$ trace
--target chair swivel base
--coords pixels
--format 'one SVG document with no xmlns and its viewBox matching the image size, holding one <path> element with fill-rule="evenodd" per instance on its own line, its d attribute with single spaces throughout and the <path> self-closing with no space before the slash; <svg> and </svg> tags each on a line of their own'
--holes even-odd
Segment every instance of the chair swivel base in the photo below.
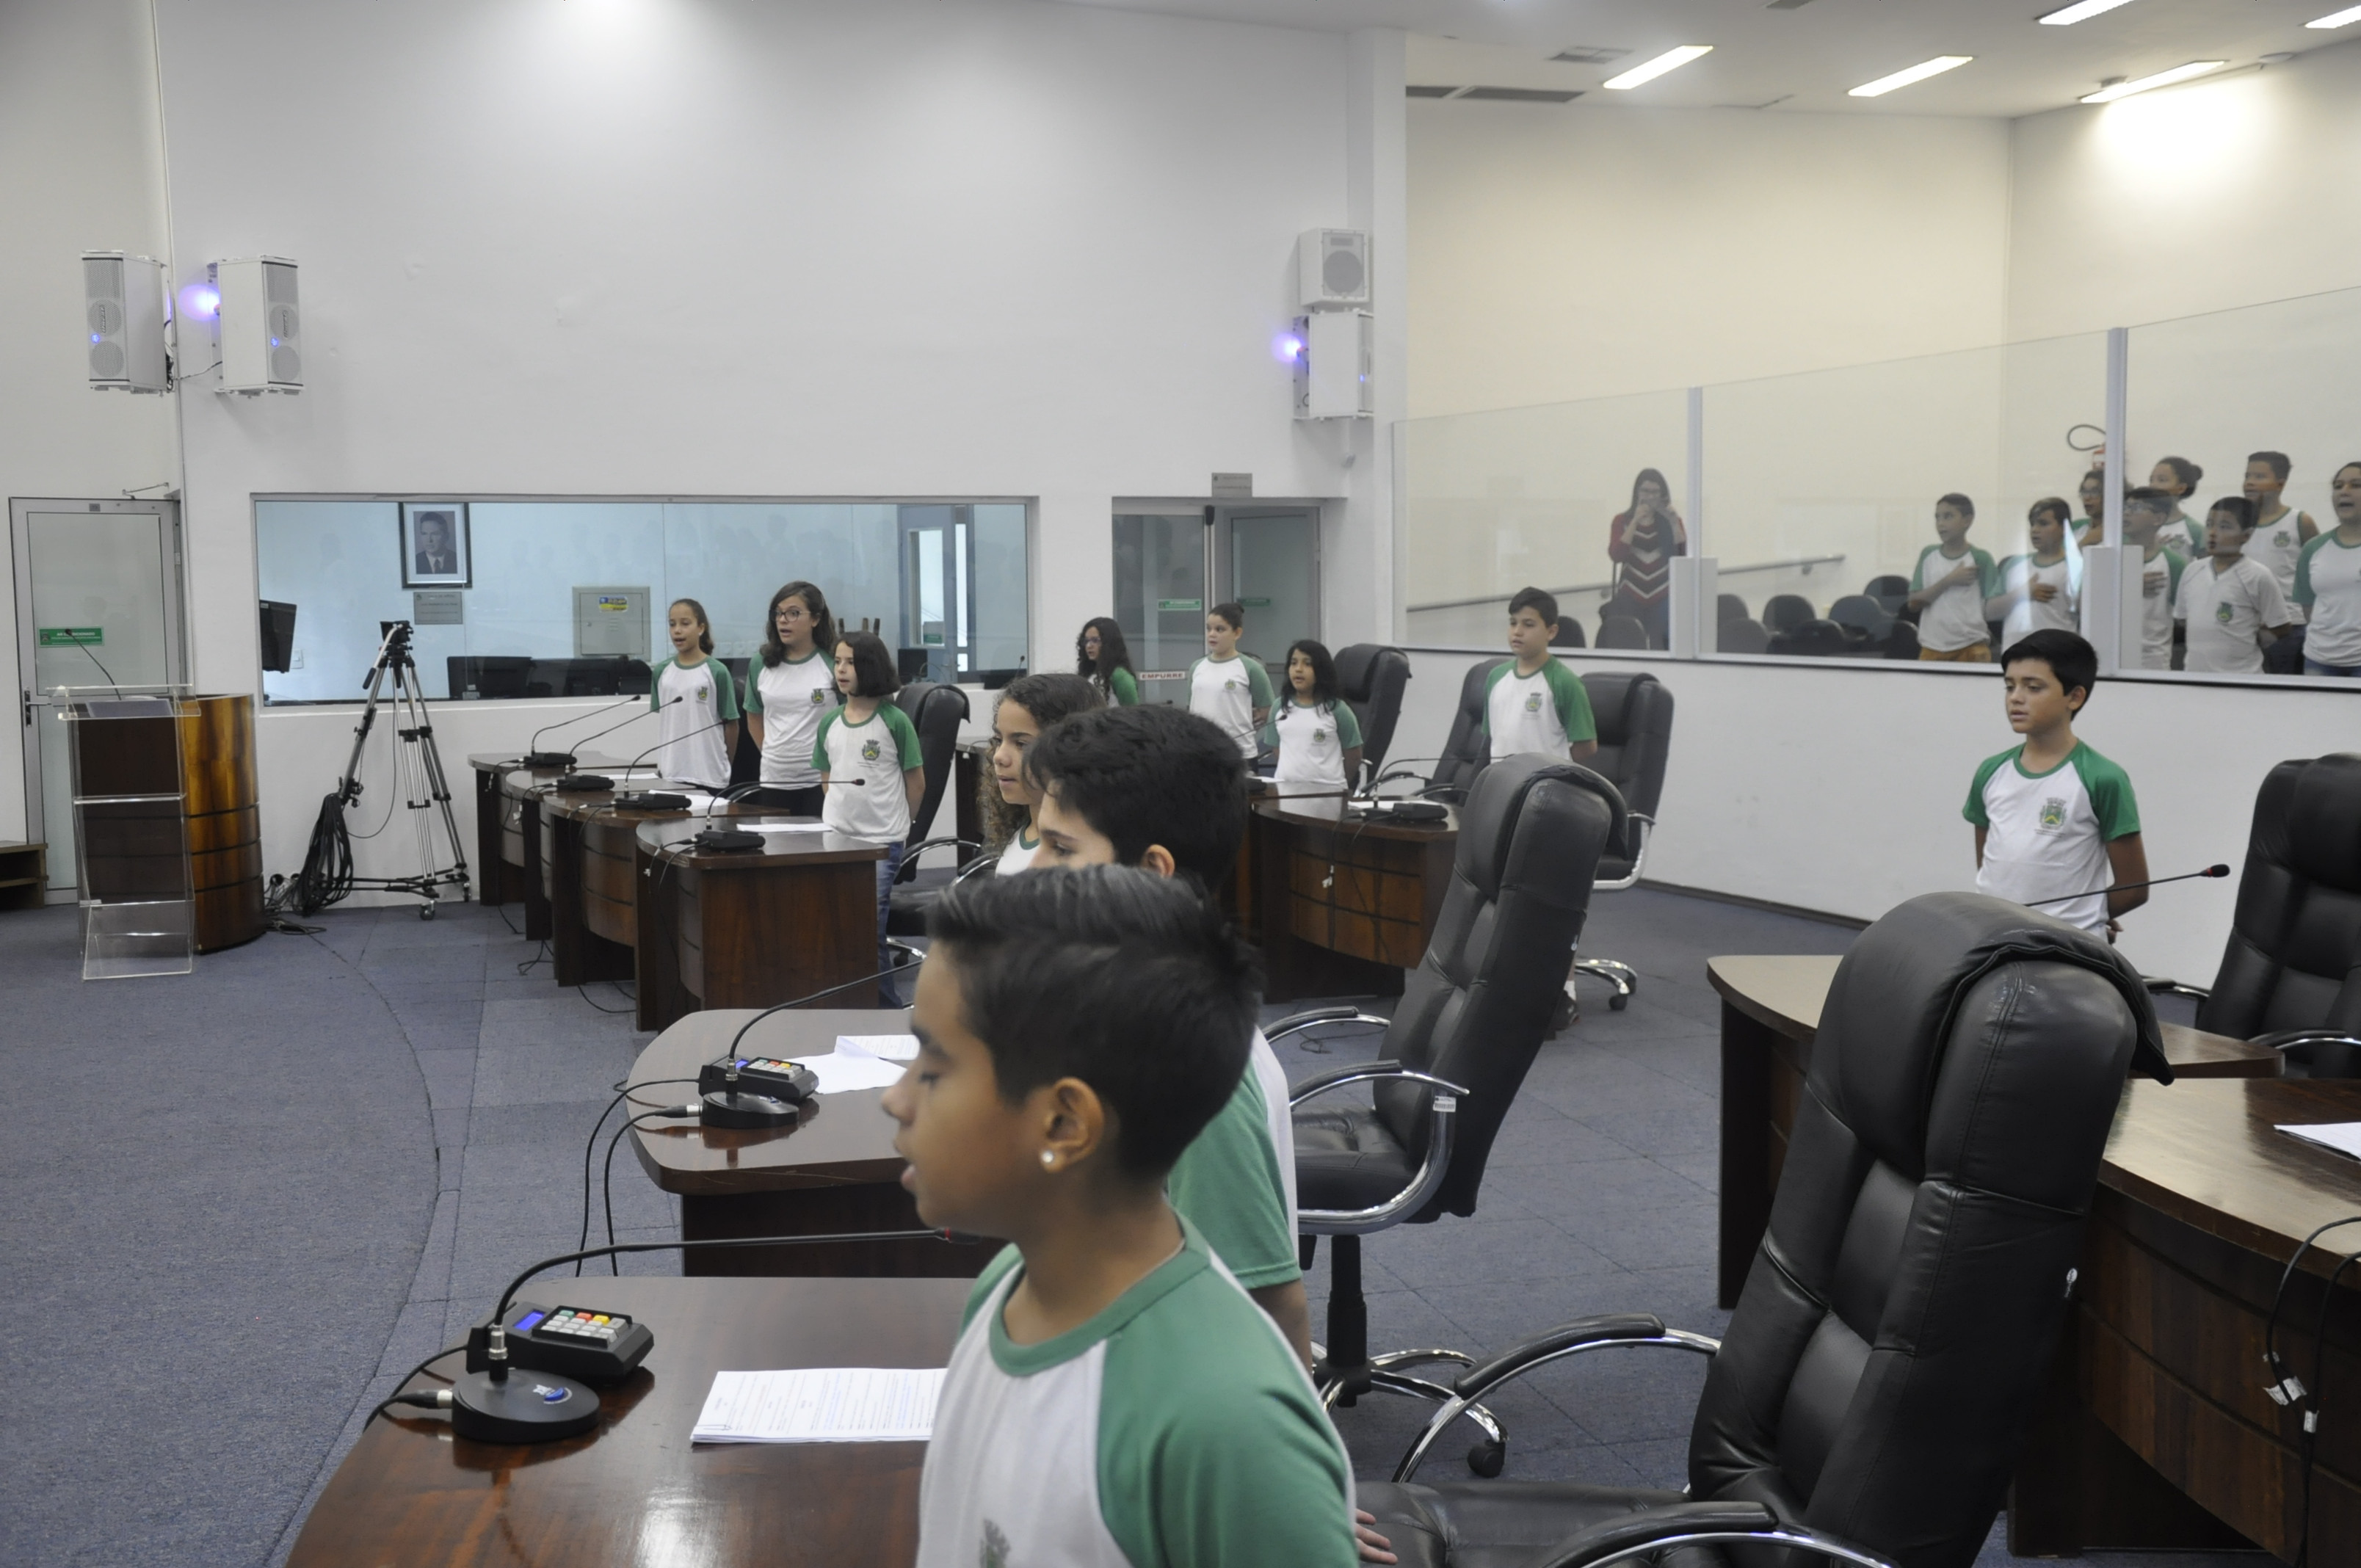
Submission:
<svg viewBox="0 0 2361 1568">
<path fill-rule="evenodd" d="M 1474 1357 L 1454 1350 L 1435 1348 L 1393 1352 L 1372 1356 L 1363 1366 L 1341 1368 L 1333 1365 L 1323 1348 L 1315 1344 L 1314 1380 L 1324 1409 L 1353 1406 L 1362 1393 L 1380 1392 L 1442 1404 L 1457 1398 L 1454 1388 L 1407 1374 L 1398 1369 L 1442 1361 L 1472 1367 Z M 1468 1404 L 1463 1414 L 1483 1432 L 1483 1439 L 1469 1450 L 1466 1459 L 1472 1473 L 1486 1479 L 1499 1476 L 1504 1467 L 1507 1436 L 1497 1417 L 1481 1404 Z"/>
<path fill-rule="evenodd" d="M 1610 982 L 1616 988 L 1609 1002 L 1610 1011 L 1625 1011 L 1631 997 L 1638 989 L 1640 977 L 1634 968 L 1617 960 L 1603 959 L 1577 959 L 1570 966 L 1574 973 L 1589 975 Z"/>
</svg>

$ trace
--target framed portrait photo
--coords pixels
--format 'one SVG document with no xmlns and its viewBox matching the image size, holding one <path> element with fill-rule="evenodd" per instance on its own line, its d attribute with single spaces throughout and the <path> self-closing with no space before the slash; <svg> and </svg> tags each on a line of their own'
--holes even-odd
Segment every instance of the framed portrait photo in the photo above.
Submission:
<svg viewBox="0 0 2361 1568">
<path fill-rule="evenodd" d="M 404 588 L 444 587 L 466 589 L 471 587 L 471 563 L 467 505 L 463 502 L 402 502 L 400 509 L 400 548 Z"/>
</svg>

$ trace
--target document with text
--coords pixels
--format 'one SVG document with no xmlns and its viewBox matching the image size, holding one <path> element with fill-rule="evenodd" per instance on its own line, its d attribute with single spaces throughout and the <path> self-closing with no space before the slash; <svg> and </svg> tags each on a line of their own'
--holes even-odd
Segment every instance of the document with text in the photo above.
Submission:
<svg viewBox="0 0 2361 1568">
<path fill-rule="evenodd" d="M 809 1368 L 784 1370 L 718 1372 L 691 1437 L 697 1442 L 836 1442 L 928 1441 L 946 1369 Z"/>
</svg>

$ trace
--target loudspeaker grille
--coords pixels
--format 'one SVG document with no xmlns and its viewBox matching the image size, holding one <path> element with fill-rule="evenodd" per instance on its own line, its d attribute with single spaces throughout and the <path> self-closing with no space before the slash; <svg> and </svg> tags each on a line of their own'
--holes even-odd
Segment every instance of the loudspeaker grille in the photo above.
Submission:
<svg viewBox="0 0 2361 1568">
<path fill-rule="evenodd" d="M 283 342 L 293 339 L 298 335 L 300 322 L 298 312 L 294 307 L 287 305 L 272 305 L 269 310 L 267 318 L 269 336 Z"/>
<path fill-rule="evenodd" d="M 272 380 L 284 383 L 295 383 L 301 380 L 301 357 L 294 349 L 282 345 L 272 350 L 270 356 L 270 376 Z"/>
<path fill-rule="evenodd" d="M 1356 295 L 1364 287 L 1365 270 L 1358 256 L 1352 249 L 1337 248 L 1329 251 L 1323 258 L 1322 268 L 1323 284 L 1332 294 L 1345 296 Z"/>
<path fill-rule="evenodd" d="M 104 297 L 120 300 L 123 295 L 123 262 L 118 258 L 84 258 L 86 294 L 93 297 Z"/>
<path fill-rule="evenodd" d="M 89 325 L 93 332 L 111 336 L 121 333 L 124 325 L 124 313 L 122 305 L 114 299 L 101 299 L 91 302 L 88 313 Z"/>
<path fill-rule="evenodd" d="M 297 303 L 297 276 L 295 268 L 265 263 L 262 268 L 266 290 L 267 303 L 292 305 Z"/>
<path fill-rule="evenodd" d="M 90 352 L 90 374 L 93 379 L 116 380 L 124 378 L 126 367 L 126 354 L 122 345 L 113 341 L 93 345 Z"/>
</svg>

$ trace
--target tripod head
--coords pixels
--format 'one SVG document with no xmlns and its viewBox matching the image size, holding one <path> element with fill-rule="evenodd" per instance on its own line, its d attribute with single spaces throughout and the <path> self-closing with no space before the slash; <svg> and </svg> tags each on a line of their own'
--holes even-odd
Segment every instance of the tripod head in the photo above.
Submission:
<svg viewBox="0 0 2361 1568">
<path fill-rule="evenodd" d="M 411 651 L 412 623 L 405 620 L 380 621 L 382 641 L 376 659 L 361 684 L 363 690 L 368 690 L 375 686 L 381 673 L 390 667 L 414 671 L 415 663 Z"/>
</svg>

